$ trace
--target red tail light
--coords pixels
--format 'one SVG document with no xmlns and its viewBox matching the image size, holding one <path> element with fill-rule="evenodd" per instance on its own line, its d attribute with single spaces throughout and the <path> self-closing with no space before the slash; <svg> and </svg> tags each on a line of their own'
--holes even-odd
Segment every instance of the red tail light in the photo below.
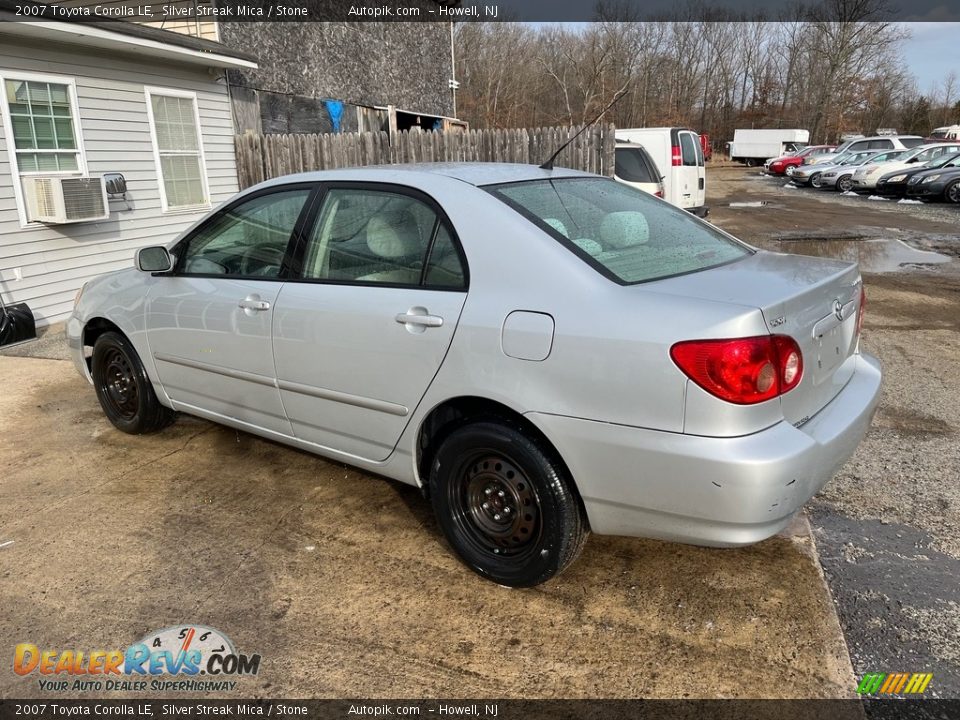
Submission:
<svg viewBox="0 0 960 720">
<path fill-rule="evenodd" d="M 655 196 L 659 198 L 663 198 L 663 190 L 657 190 L 654 194 Z"/>
<path fill-rule="evenodd" d="M 682 157 L 681 150 L 680 146 L 672 146 L 672 151 L 671 162 L 672 166 L 682 166 Z"/>
<path fill-rule="evenodd" d="M 858 338 L 861 334 L 863 325 L 866 303 L 865 287 L 861 284 L 860 303 L 858 313 L 856 328 L 856 334 Z"/>
<path fill-rule="evenodd" d="M 686 341 L 675 344 L 670 351 L 671 357 L 680 369 L 699 386 L 715 396 L 732 403 L 742 405 L 759 403 L 784 394 L 798 385 L 804 372 L 801 349 L 791 337 L 783 335 L 767 335 L 754 337 L 731 339 Z"/>
</svg>

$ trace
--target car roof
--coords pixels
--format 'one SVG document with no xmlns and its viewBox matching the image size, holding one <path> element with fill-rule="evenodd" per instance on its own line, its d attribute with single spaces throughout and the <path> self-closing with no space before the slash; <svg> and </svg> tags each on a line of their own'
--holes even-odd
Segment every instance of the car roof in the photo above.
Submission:
<svg viewBox="0 0 960 720">
<path fill-rule="evenodd" d="M 540 180 L 564 177 L 599 177 L 594 174 L 562 167 L 546 170 L 532 164 L 520 164 L 485 162 L 451 163 L 433 162 L 380 165 L 308 172 L 274 178 L 262 186 L 291 182 L 311 182 L 341 180 L 364 181 L 398 181 L 397 173 L 410 173 L 410 180 L 415 181 L 417 176 L 444 176 L 476 186 L 531 180 Z"/>
</svg>

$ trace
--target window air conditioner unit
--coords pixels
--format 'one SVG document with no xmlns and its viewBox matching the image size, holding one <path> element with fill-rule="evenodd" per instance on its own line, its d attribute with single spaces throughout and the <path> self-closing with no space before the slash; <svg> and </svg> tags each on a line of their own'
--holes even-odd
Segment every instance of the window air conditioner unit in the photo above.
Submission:
<svg viewBox="0 0 960 720">
<path fill-rule="evenodd" d="M 36 176 L 23 178 L 28 221 L 57 224 L 102 220 L 109 218 L 109 208 L 105 184 L 102 177 L 50 177 Z"/>
</svg>

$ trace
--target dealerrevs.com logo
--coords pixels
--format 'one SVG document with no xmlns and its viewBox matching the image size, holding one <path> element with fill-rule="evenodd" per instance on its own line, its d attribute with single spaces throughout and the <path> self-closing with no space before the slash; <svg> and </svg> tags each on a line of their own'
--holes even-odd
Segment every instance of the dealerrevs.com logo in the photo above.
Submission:
<svg viewBox="0 0 960 720">
<path fill-rule="evenodd" d="M 238 653 L 230 639 L 215 629 L 199 625 L 185 625 L 166 628 L 150 633 L 124 650 L 71 650 L 43 649 L 32 643 L 20 643 L 15 647 L 13 669 L 20 676 L 36 676 L 39 688 L 45 692 L 108 691 L 229 691 L 235 689 L 237 682 L 234 677 L 258 675 L 261 656 Z"/>
</svg>

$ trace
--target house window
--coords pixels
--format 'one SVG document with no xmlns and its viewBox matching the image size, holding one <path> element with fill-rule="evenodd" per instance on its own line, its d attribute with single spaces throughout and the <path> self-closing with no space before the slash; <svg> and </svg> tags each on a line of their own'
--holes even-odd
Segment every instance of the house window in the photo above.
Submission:
<svg viewBox="0 0 960 720">
<path fill-rule="evenodd" d="M 20 173 L 74 173 L 80 171 L 80 154 L 74 120 L 76 116 L 71 99 L 70 85 L 59 83 L 9 78 L 4 81 L 6 99 L 18 169 Z"/>
<path fill-rule="evenodd" d="M 194 93 L 148 88 L 146 92 L 152 139 L 159 177 L 160 191 L 163 210 L 180 210 L 207 207 L 209 203 L 207 184 L 196 97 Z"/>
</svg>

